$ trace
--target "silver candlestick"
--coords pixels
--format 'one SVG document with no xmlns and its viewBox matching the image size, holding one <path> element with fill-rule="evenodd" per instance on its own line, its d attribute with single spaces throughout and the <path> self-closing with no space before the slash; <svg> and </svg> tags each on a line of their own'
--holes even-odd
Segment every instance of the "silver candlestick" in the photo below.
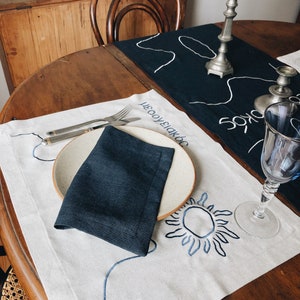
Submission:
<svg viewBox="0 0 300 300">
<path fill-rule="evenodd" d="M 286 86 L 290 83 L 290 78 L 295 76 L 297 75 L 297 71 L 293 68 L 289 66 L 280 66 L 276 68 L 276 72 L 280 75 L 279 76 L 277 80 L 277 85 L 273 85 L 269 87 L 269 90 L 270 94 L 263 95 L 255 99 L 254 104 L 255 109 L 263 115 L 266 108 L 270 105 L 275 103 L 284 101 L 286 99 L 292 95 L 292 90 Z"/>
<path fill-rule="evenodd" d="M 224 12 L 225 20 L 224 25 L 221 33 L 218 37 L 221 43 L 221 44 L 218 50 L 218 54 L 215 58 L 210 61 L 206 63 L 206 69 L 208 70 L 208 74 L 214 74 L 220 76 L 221 78 L 226 75 L 233 73 L 233 68 L 230 63 L 226 57 L 227 49 L 227 43 L 233 39 L 231 35 L 233 19 L 237 14 L 234 9 L 238 6 L 238 0 L 227 0 L 226 5 L 228 9 Z"/>
</svg>

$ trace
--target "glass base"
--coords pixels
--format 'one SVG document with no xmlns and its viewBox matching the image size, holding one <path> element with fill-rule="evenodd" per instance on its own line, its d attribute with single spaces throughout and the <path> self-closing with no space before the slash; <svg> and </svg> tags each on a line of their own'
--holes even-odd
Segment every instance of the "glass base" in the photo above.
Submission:
<svg viewBox="0 0 300 300">
<path fill-rule="evenodd" d="M 254 215 L 253 212 L 258 206 L 258 202 L 244 202 L 237 207 L 234 214 L 237 224 L 247 233 L 254 236 L 261 238 L 269 238 L 274 236 L 278 233 L 280 225 L 279 221 L 273 213 L 267 207 L 265 210 L 265 218 L 259 218 Z"/>
</svg>

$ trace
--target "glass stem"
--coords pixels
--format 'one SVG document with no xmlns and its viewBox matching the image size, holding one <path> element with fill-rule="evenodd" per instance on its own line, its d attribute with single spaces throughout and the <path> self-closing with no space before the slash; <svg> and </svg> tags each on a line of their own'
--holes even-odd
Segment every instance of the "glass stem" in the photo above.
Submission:
<svg viewBox="0 0 300 300">
<path fill-rule="evenodd" d="M 261 196 L 261 200 L 259 205 L 256 210 L 253 211 L 253 215 L 258 218 L 263 219 L 265 216 L 265 210 L 269 202 L 277 191 L 280 185 L 280 183 L 272 181 L 271 180 L 267 178 L 263 186 L 263 190 Z"/>
</svg>

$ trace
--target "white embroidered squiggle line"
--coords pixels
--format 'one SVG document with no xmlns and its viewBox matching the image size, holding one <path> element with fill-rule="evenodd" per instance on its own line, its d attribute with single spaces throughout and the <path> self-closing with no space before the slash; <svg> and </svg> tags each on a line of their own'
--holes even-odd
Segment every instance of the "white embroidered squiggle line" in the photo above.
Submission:
<svg viewBox="0 0 300 300">
<path fill-rule="evenodd" d="M 194 54 L 202 58 L 211 59 L 216 57 L 217 55 L 208 45 L 192 37 L 183 35 L 178 37 L 178 40 L 183 47 L 190 51 Z M 227 80 L 226 83 L 227 84 L 230 96 L 228 100 L 222 102 L 214 103 L 210 103 L 206 101 L 192 101 L 188 103 L 192 105 L 197 104 L 202 104 L 212 106 L 224 105 L 230 103 L 233 98 L 233 94 L 232 89 L 230 85 L 230 81 L 236 79 L 243 79 L 260 80 L 266 82 L 277 82 L 272 79 L 266 79 L 257 77 L 243 76 L 238 77 L 233 77 Z M 149 50 L 151 51 L 167 53 L 172 55 L 172 59 L 158 67 L 158 68 L 154 70 L 154 74 L 160 70 L 166 66 L 170 64 L 175 60 L 176 54 L 174 51 L 154 48 L 141 46 L 142 43 L 149 41 L 157 37 L 161 34 L 159 33 L 155 35 L 137 42 L 136 46 L 141 49 L 145 50 Z M 213 55 L 213 57 L 209 57 L 205 55 L 202 55 L 196 51 L 186 45 L 183 41 L 184 38 L 189 39 L 195 42 L 200 44 L 208 49 Z M 276 67 L 269 63 L 268 64 L 270 67 L 276 70 Z"/>
<path fill-rule="evenodd" d="M 289 100 L 295 103 L 300 103 L 300 92 L 299 94 L 292 96 L 289 97 Z"/>
<path fill-rule="evenodd" d="M 254 146 L 250 147 L 249 151 L 248 149 L 248 155 L 259 143 L 263 142 L 264 139 L 262 139 L 258 141 L 254 144 L 252 145 Z"/>
<path fill-rule="evenodd" d="M 267 64 L 275 70 L 278 68 L 274 66 L 270 63 Z"/>
<path fill-rule="evenodd" d="M 170 51 L 162 49 L 158 49 L 154 48 L 146 47 L 141 46 L 141 43 L 146 42 L 155 38 L 161 34 L 159 33 L 146 39 L 144 39 L 136 43 L 136 46 L 141 49 L 154 51 L 156 52 L 160 52 L 167 53 L 172 55 L 172 57 L 169 61 L 164 64 L 163 64 L 156 69 L 155 68 L 154 73 L 158 72 L 160 70 L 164 67 L 172 63 L 175 59 L 176 55 L 174 51 Z"/>
<path fill-rule="evenodd" d="M 299 123 L 300 125 L 300 120 L 295 118 L 291 118 L 290 123 L 293 128 L 294 128 L 297 133 L 297 134 L 300 138 L 300 126 L 296 127 L 296 124 L 295 126 L 294 121 Z"/>
<path fill-rule="evenodd" d="M 203 43 L 199 40 L 196 39 L 192 37 L 186 36 L 180 36 L 179 35 L 178 40 L 181 44 L 184 47 L 196 55 L 197 55 L 202 58 L 212 59 L 216 57 L 217 55 L 208 45 Z M 184 38 L 192 40 L 200 44 L 208 49 L 213 55 L 212 57 L 207 57 L 209 56 L 202 55 L 194 50 L 183 43 L 182 38 Z"/>
<path fill-rule="evenodd" d="M 227 80 L 226 84 L 227 84 L 230 95 L 229 99 L 223 102 L 214 103 L 210 103 L 202 101 L 193 101 L 188 103 L 191 104 L 202 104 L 214 106 L 227 104 L 232 100 L 233 96 L 233 94 L 232 89 L 230 85 L 230 81 L 236 79 L 244 79 L 259 80 L 267 82 L 276 82 L 273 80 L 269 79 L 265 79 L 257 77 L 243 76 L 239 76 L 241 77 L 233 77 Z"/>
</svg>

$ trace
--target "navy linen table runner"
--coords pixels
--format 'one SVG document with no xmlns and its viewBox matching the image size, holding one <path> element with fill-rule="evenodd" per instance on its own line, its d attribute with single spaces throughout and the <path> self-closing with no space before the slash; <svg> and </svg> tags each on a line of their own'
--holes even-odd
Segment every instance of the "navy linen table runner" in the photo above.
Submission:
<svg viewBox="0 0 300 300">
<path fill-rule="evenodd" d="M 260 164 L 260 157 L 264 132 L 264 125 L 263 116 L 254 109 L 254 99 L 268 93 L 269 86 L 276 84 L 278 76 L 275 68 L 283 64 L 282 63 L 235 37 L 228 45 L 228 52 L 227 56 L 234 69 L 234 74 L 221 78 L 215 75 L 208 75 L 204 64 L 217 54 L 220 43 L 218 39 L 221 29 L 212 24 L 200 26 L 148 37 L 119 42 L 114 44 L 140 67 L 189 114 L 200 122 L 257 173 L 264 178 Z M 298 180 L 281 185 L 279 191 L 300 210 L 300 185 Z M 291 79 L 290 87 L 295 95 L 300 94 L 300 74 Z"/>
</svg>

